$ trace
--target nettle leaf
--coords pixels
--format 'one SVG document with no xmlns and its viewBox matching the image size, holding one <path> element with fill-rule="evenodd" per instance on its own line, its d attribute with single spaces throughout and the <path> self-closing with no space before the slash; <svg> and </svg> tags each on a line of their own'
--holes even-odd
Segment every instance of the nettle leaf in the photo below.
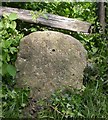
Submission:
<svg viewBox="0 0 108 120">
<path fill-rule="evenodd" d="M 12 21 L 10 25 L 10 28 L 15 29 L 16 27 L 16 22 L 14 21 Z"/>
<path fill-rule="evenodd" d="M 16 73 L 16 69 L 13 65 L 9 64 L 7 66 L 7 72 L 13 77 L 15 77 Z"/>
<path fill-rule="evenodd" d="M 7 54 L 7 61 L 9 62 L 11 59 L 9 54 Z"/>
<path fill-rule="evenodd" d="M 2 43 L 2 47 L 5 48 L 9 48 L 12 43 L 11 41 L 3 41 Z"/>
<path fill-rule="evenodd" d="M 2 67 L 2 75 L 5 75 L 7 72 L 6 67 L 7 69 L 7 64 L 3 64 Z"/>
<path fill-rule="evenodd" d="M 9 16 L 9 20 L 16 20 L 18 17 L 17 13 L 11 13 Z"/>
<path fill-rule="evenodd" d="M 66 8 L 65 11 L 66 14 L 69 14 L 70 12 L 69 8 Z"/>
<path fill-rule="evenodd" d="M 45 14 L 43 14 L 43 17 L 48 20 L 48 16 Z"/>
<path fill-rule="evenodd" d="M 10 47 L 10 52 L 13 54 L 18 51 L 17 48 L 14 47 Z"/>
<path fill-rule="evenodd" d="M 4 13 L 3 16 L 4 18 L 8 18 L 9 14 L 10 13 Z"/>
<path fill-rule="evenodd" d="M 3 25 L 5 25 L 5 28 L 9 28 L 10 24 L 11 23 L 7 22 Z"/>
<path fill-rule="evenodd" d="M 98 50 L 98 48 L 92 47 L 93 54 L 94 52 L 95 54 Z"/>
<path fill-rule="evenodd" d="M 27 105 L 24 103 L 22 103 L 21 106 L 24 107 Z"/>
<path fill-rule="evenodd" d="M 2 30 L 1 32 L 0 30 L 0 33 L 2 36 L 7 34 L 7 31 L 6 30 Z"/>
</svg>

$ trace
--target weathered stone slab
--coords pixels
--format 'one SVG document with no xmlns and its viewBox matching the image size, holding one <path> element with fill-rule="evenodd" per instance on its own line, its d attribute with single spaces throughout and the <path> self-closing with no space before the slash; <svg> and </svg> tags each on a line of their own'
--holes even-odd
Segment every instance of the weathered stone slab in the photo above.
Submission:
<svg viewBox="0 0 108 120">
<path fill-rule="evenodd" d="M 86 51 L 83 46 L 79 41 L 72 37 L 68 35 L 59 32 L 49 31 L 39 31 L 30 34 L 26 36 L 21 40 L 20 44 L 19 51 L 16 62 L 17 74 L 16 78 L 17 80 L 17 86 L 20 87 L 24 87 L 29 86 L 31 89 L 31 97 L 40 98 L 46 98 L 50 96 L 55 90 L 60 89 L 65 89 L 65 87 L 68 87 L 81 89 L 81 88 L 83 84 L 82 80 L 83 78 L 83 72 L 86 65 Z"/>
</svg>

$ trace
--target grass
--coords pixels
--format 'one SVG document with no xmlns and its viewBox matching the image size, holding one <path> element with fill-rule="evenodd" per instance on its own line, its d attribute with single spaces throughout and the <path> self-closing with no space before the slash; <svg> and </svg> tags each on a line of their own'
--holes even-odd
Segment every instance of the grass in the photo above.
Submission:
<svg viewBox="0 0 108 120">
<path fill-rule="evenodd" d="M 48 101 L 40 101 L 37 103 L 45 108 L 38 112 L 38 119 L 41 120 L 61 120 L 70 118 L 74 117 L 75 118 L 88 118 L 86 119 L 93 118 L 108 118 L 108 43 L 107 39 L 108 39 L 107 34 L 102 36 L 101 34 L 97 33 L 94 34 L 88 35 L 75 34 L 74 37 L 79 39 L 83 43 L 85 47 L 88 52 L 89 59 L 92 61 L 94 67 L 89 66 L 89 69 L 86 69 L 84 79 L 85 90 L 83 92 L 79 93 L 76 91 L 69 90 L 65 91 L 59 91 L 59 90 L 54 93 Z M 2 89 L 2 95 L 0 94 L 1 99 L 2 97 L 2 117 L 5 118 L 19 118 L 23 117 L 22 110 L 28 105 L 29 89 L 16 89 L 13 84 L 15 84 L 14 83 L 10 76 L 7 77 L 3 76 Z M 12 58 L 14 57 L 13 55 Z"/>
<path fill-rule="evenodd" d="M 91 67 L 85 71 L 84 80 L 85 90 L 79 94 L 77 91 L 68 90 L 66 91 L 59 91 L 59 90 L 54 94 L 51 97 L 47 102 L 41 101 L 40 100 L 38 104 L 41 106 L 43 106 L 43 108 L 45 108 L 38 112 L 38 119 L 41 120 L 61 120 L 75 117 L 76 118 L 80 118 L 78 117 L 85 118 L 108 118 L 108 79 L 107 71 L 108 67 L 107 63 L 107 42 L 106 42 L 102 45 L 105 45 L 106 47 L 102 47 L 101 51 L 100 51 L 94 55 L 92 53 L 93 57 L 91 58 L 93 61 L 93 66 L 95 67 Z M 11 79 L 10 81 L 8 77 L 7 80 L 8 78 L 7 84 L 6 82 L 4 83 L 3 81 L 2 90 L 2 108 L 3 106 L 2 116 L 5 118 L 19 118 L 23 117 L 22 112 L 24 107 L 25 108 L 26 107 L 28 103 L 29 91 L 28 89 L 16 89 L 13 87 L 13 83 L 10 83 Z"/>
<path fill-rule="evenodd" d="M 80 118 L 78 117 L 85 118 L 108 118 L 108 101 L 107 86 L 105 90 L 102 80 L 98 79 L 96 79 L 97 74 L 95 75 L 90 74 L 91 73 L 91 71 L 87 71 L 87 72 L 84 79 L 86 79 L 86 82 L 84 83 L 86 87 L 83 92 L 80 92 L 71 90 L 61 91 L 59 90 L 55 92 L 47 102 L 41 101 L 38 102 L 38 104 L 44 108 L 38 112 L 38 119 L 41 120 L 61 120 L 75 117 Z M 5 118 L 19 118 L 23 117 L 22 112 L 23 108 L 25 108 L 26 107 L 28 103 L 28 99 L 30 90 L 28 89 L 17 89 L 10 87 L 4 83 L 2 85 L 2 108 L 3 106 L 2 116 Z M 90 75 L 88 76 L 87 76 L 88 74 Z M 100 79 L 102 77 L 101 75 Z M 88 82 L 87 80 L 88 78 Z"/>
<path fill-rule="evenodd" d="M 2 87 L 2 109 L 3 107 L 2 113 L 2 117 L 5 118 L 19 118 L 23 117 L 22 114 L 22 109 L 27 105 L 28 101 L 28 99 L 29 89 L 16 89 L 10 88 L 5 84 L 3 84 Z"/>
<path fill-rule="evenodd" d="M 79 118 L 77 117 L 86 118 L 107 118 L 108 116 L 108 105 L 107 100 L 108 102 L 108 96 L 107 96 L 103 93 L 101 87 L 96 85 L 91 87 L 87 86 L 84 91 L 85 92 L 79 93 L 81 94 L 70 91 L 65 91 L 65 93 L 61 93 L 59 92 L 54 94 L 51 99 L 50 102 L 48 102 L 46 109 L 45 109 L 39 113 L 39 118 L 44 120 L 45 119 L 59 120 L 68 118 L 72 117 Z"/>
</svg>

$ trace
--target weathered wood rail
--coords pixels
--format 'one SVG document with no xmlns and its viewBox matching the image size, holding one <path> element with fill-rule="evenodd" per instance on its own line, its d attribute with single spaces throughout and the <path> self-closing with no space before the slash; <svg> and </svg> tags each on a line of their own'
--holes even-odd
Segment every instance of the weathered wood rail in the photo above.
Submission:
<svg viewBox="0 0 108 120">
<path fill-rule="evenodd" d="M 48 26 L 55 28 L 59 28 L 67 30 L 81 32 L 88 33 L 89 29 L 91 25 L 90 23 L 83 21 L 71 18 L 69 18 L 65 17 L 52 14 L 50 14 L 46 13 L 45 15 L 47 18 L 47 20 L 44 16 L 44 15 L 40 16 L 35 20 L 33 20 L 32 15 L 30 10 L 18 9 L 18 8 L 2 7 L 0 5 L 0 16 L 3 16 L 4 13 L 17 13 L 18 17 L 18 19 L 24 21 L 32 23 L 40 24 Z"/>
</svg>

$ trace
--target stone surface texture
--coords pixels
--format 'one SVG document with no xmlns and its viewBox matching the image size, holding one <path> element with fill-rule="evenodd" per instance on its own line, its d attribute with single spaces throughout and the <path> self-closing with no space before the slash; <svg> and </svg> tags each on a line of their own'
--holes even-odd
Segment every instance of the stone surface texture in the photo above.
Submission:
<svg viewBox="0 0 108 120">
<path fill-rule="evenodd" d="M 43 99 L 48 97 L 54 92 L 59 89 L 64 89 L 69 87 L 72 88 L 76 88 L 81 89 L 83 85 L 83 73 L 84 69 L 86 66 L 86 59 L 87 53 L 83 46 L 79 41 L 72 37 L 68 35 L 59 32 L 49 31 L 37 31 L 39 32 L 34 32 L 26 36 L 21 40 L 17 57 L 16 63 L 17 73 L 16 78 L 18 87 L 30 87 L 31 91 L 30 96 L 34 98 L 43 98 Z"/>
</svg>

